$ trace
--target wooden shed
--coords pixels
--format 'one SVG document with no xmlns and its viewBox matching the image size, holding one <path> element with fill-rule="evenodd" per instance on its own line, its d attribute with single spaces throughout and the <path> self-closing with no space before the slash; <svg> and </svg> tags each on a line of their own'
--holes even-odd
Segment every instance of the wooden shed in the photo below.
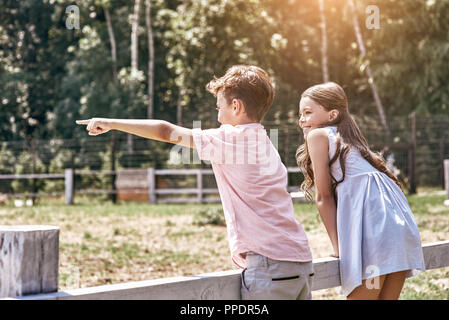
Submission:
<svg viewBox="0 0 449 320">
<path fill-rule="evenodd" d="M 118 171 L 116 177 L 115 184 L 117 191 L 117 200 L 132 201 L 149 201 L 149 184 L 148 169 L 142 168 L 137 169 L 133 168 L 128 169 L 122 169 Z"/>
</svg>

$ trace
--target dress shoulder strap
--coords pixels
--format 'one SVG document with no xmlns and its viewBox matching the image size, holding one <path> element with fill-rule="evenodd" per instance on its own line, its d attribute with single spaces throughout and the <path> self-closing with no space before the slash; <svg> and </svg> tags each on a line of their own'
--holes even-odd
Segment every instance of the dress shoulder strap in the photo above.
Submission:
<svg viewBox="0 0 449 320">
<path fill-rule="evenodd" d="M 332 159 L 335 154 L 336 150 L 337 136 L 337 127 L 333 126 L 324 127 L 324 129 L 326 129 L 328 135 L 329 145 L 329 160 Z"/>
</svg>

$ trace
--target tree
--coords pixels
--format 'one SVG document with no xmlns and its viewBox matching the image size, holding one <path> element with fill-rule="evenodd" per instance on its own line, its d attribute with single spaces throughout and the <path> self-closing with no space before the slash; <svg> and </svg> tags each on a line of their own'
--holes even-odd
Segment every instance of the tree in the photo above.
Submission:
<svg viewBox="0 0 449 320">
<path fill-rule="evenodd" d="M 112 20 L 110 15 L 108 6 L 103 5 L 103 10 L 105 15 L 111 48 L 112 71 L 113 77 L 113 81 L 116 86 L 118 85 L 117 62 L 117 53 L 115 36 L 112 24 Z M 117 135 L 114 130 L 111 134 L 111 142 L 110 165 L 110 170 L 114 172 L 116 171 L 116 162 L 117 140 Z M 113 191 L 116 191 L 115 180 L 115 175 L 111 175 L 111 187 Z M 111 195 L 111 199 L 114 204 L 117 200 L 117 195 L 115 192 Z"/>
<path fill-rule="evenodd" d="M 319 1 L 320 15 L 321 23 L 320 23 L 322 38 L 321 42 L 322 42 L 321 46 L 322 64 L 323 82 L 328 82 L 329 80 L 329 75 L 327 57 L 327 45 L 326 24 L 326 20 L 324 12 L 324 0 L 318 0 Z"/>
<path fill-rule="evenodd" d="M 153 118 L 154 90 L 154 45 L 152 24 L 151 15 L 151 0 L 146 0 L 145 15 L 148 43 L 148 99 L 148 103 L 147 116 L 149 119 Z"/>
<path fill-rule="evenodd" d="M 380 117 L 381 123 L 388 137 L 392 135 L 391 134 L 387 121 L 385 111 L 380 98 L 369 63 L 366 63 L 365 69 L 368 78 L 368 82 L 371 88 L 378 112 Z M 358 21 L 357 14 L 354 4 L 353 0 L 348 0 L 348 4 L 352 12 L 352 17 L 354 28 L 355 33 L 361 54 L 361 59 L 365 59 L 366 55 L 366 49 L 363 40 Z"/>
</svg>

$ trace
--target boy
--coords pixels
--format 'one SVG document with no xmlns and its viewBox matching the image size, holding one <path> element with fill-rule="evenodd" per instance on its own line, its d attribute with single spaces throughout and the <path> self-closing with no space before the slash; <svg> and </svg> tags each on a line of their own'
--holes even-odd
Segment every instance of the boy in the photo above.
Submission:
<svg viewBox="0 0 449 320">
<path fill-rule="evenodd" d="M 223 206 L 232 261 L 242 269 L 242 299 L 310 299 L 313 273 L 312 257 L 307 238 L 302 226 L 295 218 L 291 197 L 287 191 L 287 171 L 261 123 L 274 99 L 274 90 L 270 79 L 265 71 L 258 67 L 239 65 L 230 68 L 223 77 L 213 79 L 205 88 L 217 98 L 218 121 L 222 124 L 219 128 L 206 130 L 185 128 L 160 120 L 126 120 L 95 118 L 76 122 L 86 125 L 90 135 L 98 135 L 114 129 L 151 139 L 168 142 L 196 149 L 200 159 L 210 161 L 213 169 Z"/>
</svg>

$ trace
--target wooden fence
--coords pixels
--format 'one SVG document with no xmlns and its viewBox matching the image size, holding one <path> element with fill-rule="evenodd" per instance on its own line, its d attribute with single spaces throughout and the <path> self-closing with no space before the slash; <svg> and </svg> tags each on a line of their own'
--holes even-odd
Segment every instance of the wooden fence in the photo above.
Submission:
<svg viewBox="0 0 449 320">
<path fill-rule="evenodd" d="M 74 179 L 74 175 L 113 175 L 117 177 L 131 171 L 139 172 L 140 179 L 135 179 L 135 183 L 140 185 L 143 188 L 133 190 L 132 193 L 147 196 L 145 197 L 151 203 L 185 203 L 192 202 L 196 203 L 221 202 L 219 197 L 209 197 L 206 195 L 218 195 L 218 188 L 204 188 L 203 180 L 203 176 L 208 175 L 213 175 L 212 169 L 159 169 L 149 168 L 147 169 L 128 169 L 116 171 L 100 170 L 83 170 L 65 169 L 65 173 L 55 174 L 10 174 L 0 175 L 0 180 L 31 179 L 65 179 L 65 192 L 41 193 L 25 193 L 7 194 L 7 196 L 16 197 L 29 197 L 60 196 L 65 196 L 67 204 L 73 204 L 75 194 Z M 171 175 L 196 175 L 196 188 L 157 188 L 156 176 L 168 176 Z M 446 191 L 446 199 L 445 204 L 449 206 L 449 159 L 445 159 L 442 163 L 444 174 L 444 187 Z M 292 193 L 293 200 L 296 202 L 302 202 L 306 201 L 303 195 L 298 192 L 298 185 L 294 186 L 287 185 L 287 191 Z M 117 194 L 117 190 L 77 190 L 76 194 Z M 288 173 L 298 173 L 301 171 L 296 167 L 287 167 Z M 178 197 L 181 195 L 188 195 L 196 194 L 196 197 L 184 198 Z M 174 195 L 176 197 L 168 198 L 158 197 L 160 196 Z"/>
<path fill-rule="evenodd" d="M 219 203 L 218 188 L 204 188 L 203 179 L 203 175 L 213 175 L 213 169 L 159 169 L 150 168 L 146 169 L 132 169 L 116 171 L 98 170 L 83 170 L 65 169 L 65 174 L 32 174 L 0 175 L 0 180 L 25 179 L 65 179 L 65 193 L 31 193 L 9 194 L 9 196 L 18 197 L 62 196 L 66 197 L 66 204 L 73 204 L 75 194 L 116 194 L 117 190 L 87 190 L 75 191 L 74 180 L 75 175 L 115 175 L 117 178 L 129 172 L 137 174 L 134 184 L 140 187 L 127 192 L 138 194 L 146 194 L 147 198 L 150 203 L 187 203 L 191 202 L 198 203 Z M 196 176 L 196 188 L 157 188 L 156 176 L 171 176 L 173 175 L 192 175 Z M 288 173 L 295 173 L 300 172 L 298 167 L 287 167 Z M 293 196 L 294 201 L 301 202 L 306 200 L 300 194 Z M 298 186 L 286 186 L 288 192 L 298 191 L 299 187 Z M 196 197 L 184 198 L 178 197 L 181 195 L 188 195 L 196 193 Z M 173 195 L 176 197 L 166 198 L 158 197 L 159 196 Z M 208 197 L 205 195 L 218 195 L 215 197 Z"/>
<path fill-rule="evenodd" d="M 59 300 L 88 299 L 93 300 L 110 299 L 133 300 L 131 299 L 178 300 L 184 299 L 193 300 L 240 300 L 241 270 L 233 270 L 182 277 L 177 277 L 124 283 L 76 289 L 59 292 L 47 292 L 54 287 L 55 274 L 57 275 L 58 245 L 59 227 L 38 226 L 25 228 L 12 226 L 0 231 L 0 260 L 3 267 L 0 285 L 0 292 L 3 292 L 3 299 L 36 300 Z M 339 258 L 327 257 L 313 260 L 315 275 L 312 290 L 320 290 L 340 286 Z M 426 270 L 440 268 L 449 266 L 449 241 L 423 244 L 423 253 L 425 261 Z M 28 248 L 40 248 L 40 254 L 24 254 Z M 27 292 L 24 288 L 31 288 L 30 283 L 39 283 L 40 285 Z M 7 268 L 12 260 L 16 268 Z M 11 250 L 11 245 L 4 245 L 14 243 L 15 250 Z M 40 266 L 33 269 L 30 265 Z M 47 280 L 51 285 L 45 286 Z"/>
</svg>

